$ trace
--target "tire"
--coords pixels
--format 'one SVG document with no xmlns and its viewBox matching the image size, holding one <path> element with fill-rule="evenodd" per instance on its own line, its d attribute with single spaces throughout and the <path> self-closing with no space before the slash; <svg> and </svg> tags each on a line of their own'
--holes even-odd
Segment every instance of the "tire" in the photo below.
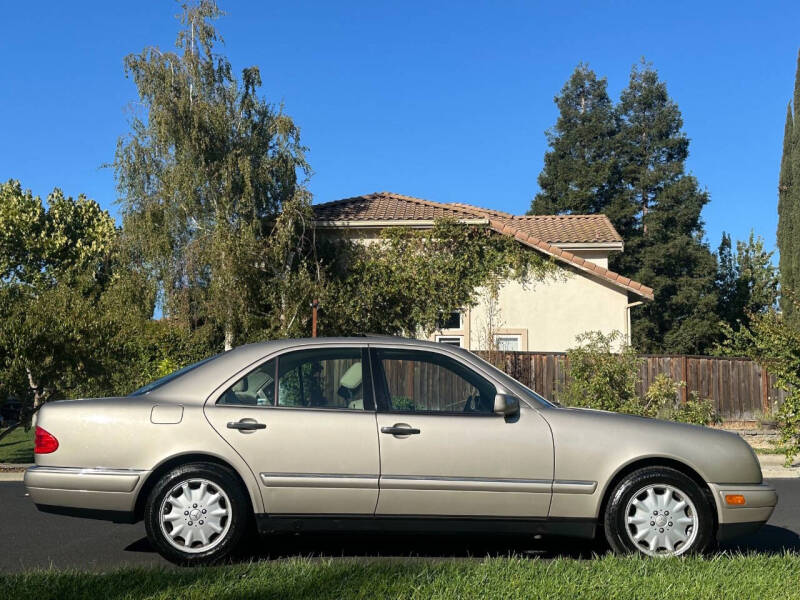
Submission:
<svg viewBox="0 0 800 600">
<path fill-rule="evenodd" d="M 711 506 L 705 493 L 696 482 L 679 471 L 666 467 L 647 467 L 633 472 L 620 481 L 613 489 L 604 514 L 604 526 L 606 539 L 614 553 L 625 554 L 638 553 L 651 556 L 673 556 L 691 553 L 701 553 L 712 545 L 714 538 L 715 522 Z"/>
<path fill-rule="evenodd" d="M 252 525 L 252 512 L 249 501 L 237 477 L 229 468 L 213 463 L 196 462 L 176 467 L 161 477 L 150 492 L 145 506 L 144 519 L 147 536 L 152 546 L 167 560 L 183 566 L 205 565 L 221 562 L 232 555 Z"/>
</svg>

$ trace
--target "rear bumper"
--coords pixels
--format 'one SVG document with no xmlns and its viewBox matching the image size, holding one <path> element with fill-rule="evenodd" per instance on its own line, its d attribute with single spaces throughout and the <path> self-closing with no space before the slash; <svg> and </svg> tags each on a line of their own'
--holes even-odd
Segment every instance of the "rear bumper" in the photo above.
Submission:
<svg viewBox="0 0 800 600">
<path fill-rule="evenodd" d="M 761 484 L 709 484 L 716 504 L 719 526 L 718 539 L 723 540 L 754 533 L 770 518 L 779 499 L 776 490 L 770 485 L 763 483 Z M 726 502 L 726 495 L 742 495 L 746 502 L 742 505 L 731 505 Z"/>
<path fill-rule="evenodd" d="M 149 472 L 139 470 L 32 466 L 25 471 L 24 482 L 27 491 L 37 507 L 48 512 L 53 512 L 113 520 L 117 520 L 127 513 L 133 514 L 138 490 Z M 117 518 L 109 517 L 116 514 Z"/>
</svg>

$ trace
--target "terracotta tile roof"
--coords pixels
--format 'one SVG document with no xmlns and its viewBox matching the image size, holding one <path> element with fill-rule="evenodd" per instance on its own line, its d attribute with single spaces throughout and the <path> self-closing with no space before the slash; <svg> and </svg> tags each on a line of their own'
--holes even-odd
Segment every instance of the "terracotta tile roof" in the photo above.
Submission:
<svg viewBox="0 0 800 600">
<path fill-rule="evenodd" d="M 438 218 L 471 219 L 487 219 L 492 230 L 514 237 L 522 243 L 573 267 L 596 276 L 648 300 L 653 300 L 653 289 L 609 270 L 559 247 L 557 243 L 622 242 L 622 240 L 605 215 L 535 216 L 515 216 L 504 212 L 481 208 L 461 203 L 445 204 L 387 192 L 378 192 L 320 204 L 313 206 L 317 221 L 390 221 L 433 220 Z"/>
<path fill-rule="evenodd" d="M 622 239 L 615 229 L 606 215 L 546 215 L 513 217 L 514 224 L 517 228 L 538 238 L 554 243 L 623 243 Z"/>
<path fill-rule="evenodd" d="M 416 220 L 434 220 L 438 218 L 475 219 L 474 213 L 467 211 L 456 205 L 441 204 L 417 198 L 386 192 L 373 193 L 320 204 L 314 206 L 316 220 L 327 221 L 355 221 Z"/>
</svg>

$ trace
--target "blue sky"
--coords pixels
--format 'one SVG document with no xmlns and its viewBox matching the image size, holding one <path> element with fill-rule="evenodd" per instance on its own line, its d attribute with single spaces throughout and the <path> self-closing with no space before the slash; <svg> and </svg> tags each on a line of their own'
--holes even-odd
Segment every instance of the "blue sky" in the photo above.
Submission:
<svg viewBox="0 0 800 600">
<path fill-rule="evenodd" d="M 792 91 L 800 17 L 799 2 L 505 2 L 329 1 L 253 2 L 222 0 L 227 15 L 217 24 L 226 40 L 224 49 L 236 70 L 255 64 L 261 68 L 266 98 L 282 103 L 300 126 L 314 172 L 310 186 L 317 202 L 385 189 L 440 201 L 460 201 L 520 213 L 528 209 L 546 148 L 544 132 L 557 118 L 553 99 L 579 60 L 608 78 L 613 98 L 626 85 L 630 68 L 642 55 L 655 64 L 683 113 L 686 132 L 691 139 L 689 167 L 713 198 L 704 212 L 709 241 L 715 248 L 724 229 L 743 239 L 753 227 L 773 247 L 777 222 L 776 191 L 785 110 Z M 72 196 L 84 192 L 116 215 L 113 172 L 100 166 L 112 159 L 117 138 L 127 131 L 127 105 L 137 97 L 122 68 L 122 57 L 147 45 L 173 46 L 178 6 L 168 0 L 131 2 L 3 2 L 4 27 L 0 42 L 0 179 L 14 178 L 43 197 L 56 185 Z"/>
</svg>

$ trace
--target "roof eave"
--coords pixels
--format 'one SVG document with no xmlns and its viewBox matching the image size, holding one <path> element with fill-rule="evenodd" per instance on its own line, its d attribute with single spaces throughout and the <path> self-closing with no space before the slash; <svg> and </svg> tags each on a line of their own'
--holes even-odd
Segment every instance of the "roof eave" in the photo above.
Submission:
<svg viewBox="0 0 800 600">
<path fill-rule="evenodd" d="M 621 241 L 610 241 L 608 242 L 550 242 L 555 246 L 568 251 L 596 250 L 617 251 L 624 251 L 624 243 Z"/>
</svg>

